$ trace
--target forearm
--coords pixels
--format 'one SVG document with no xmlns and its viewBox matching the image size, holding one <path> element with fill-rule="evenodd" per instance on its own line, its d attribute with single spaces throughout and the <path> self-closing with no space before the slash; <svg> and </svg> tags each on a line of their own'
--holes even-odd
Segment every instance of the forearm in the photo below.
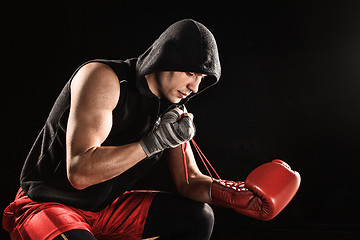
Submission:
<svg viewBox="0 0 360 240">
<path fill-rule="evenodd" d="M 167 149 L 165 153 L 166 159 L 176 187 L 178 191 L 181 195 L 190 199 L 202 202 L 211 203 L 209 194 L 212 182 L 212 180 L 210 177 L 203 174 L 201 172 L 198 168 L 190 145 L 188 145 L 185 155 L 186 155 L 187 169 L 189 177 L 189 185 L 186 181 L 185 172 L 183 162 L 183 157 L 182 153 L 181 146 L 175 148 Z"/>
<path fill-rule="evenodd" d="M 189 184 L 184 184 L 180 187 L 178 189 L 179 193 L 183 196 L 196 201 L 207 203 L 211 203 L 210 192 L 211 185 L 213 180 L 209 177 L 201 174 L 202 175 L 193 176 L 189 176 Z"/>
<path fill-rule="evenodd" d="M 92 185 L 100 183 L 116 177 L 130 168 L 146 157 L 146 155 L 139 143 L 132 143 L 124 146 L 106 146 L 94 147 L 81 154 L 74 156 L 68 156 L 67 163 L 67 172 L 69 180 L 74 187 L 78 189 L 83 189 Z"/>
</svg>

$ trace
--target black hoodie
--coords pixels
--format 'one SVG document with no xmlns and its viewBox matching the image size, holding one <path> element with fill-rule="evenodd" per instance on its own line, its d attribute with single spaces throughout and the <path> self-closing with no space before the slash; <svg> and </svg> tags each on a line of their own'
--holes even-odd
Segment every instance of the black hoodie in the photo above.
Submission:
<svg viewBox="0 0 360 240">
<path fill-rule="evenodd" d="M 139 58 L 137 62 L 137 74 L 138 78 L 141 78 L 147 74 L 162 71 L 173 71 L 190 72 L 206 74 L 208 75 L 200 86 L 198 93 L 210 86 L 216 83 L 219 79 L 221 74 L 221 70 L 217 47 L 214 36 L 212 34 L 205 26 L 200 23 L 190 19 L 186 19 L 175 23 L 162 33 L 158 39 Z"/>
<path fill-rule="evenodd" d="M 25 193 L 33 200 L 58 202 L 86 210 L 99 211 L 103 209 L 124 192 L 131 189 L 132 185 L 146 174 L 147 170 L 158 160 L 161 154 L 143 160 L 117 177 L 102 183 L 80 190 L 73 188 L 66 176 L 66 132 L 69 113 L 71 92 L 70 85 L 74 76 L 81 67 L 90 62 L 99 62 L 109 65 L 117 75 L 120 82 L 120 98 L 117 105 L 113 111 L 113 126 L 102 146 L 118 146 L 138 141 L 153 129 L 155 123 L 162 114 L 175 105 L 165 100 L 160 100 L 150 91 L 145 78 L 146 74 L 162 71 L 176 71 L 202 73 L 207 75 L 200 85 L 198 93 L 216 83 L 220 76 L 220 65 L 216 43 L 213 36 L 207 28 L 194 20 L 187 19 L 175 23 L 168 28 L 139 58 L 129 59 L 125 61 L 117 60 L 104 60 L 100 59 L 89 61 L 78 68 L 62 90 L 53 107 L 45 124 L 28 155 L 23 167 L 20 179 L 21 186 Z M 192 95 L 179 104 L 184 104 Z"/>
</svg>

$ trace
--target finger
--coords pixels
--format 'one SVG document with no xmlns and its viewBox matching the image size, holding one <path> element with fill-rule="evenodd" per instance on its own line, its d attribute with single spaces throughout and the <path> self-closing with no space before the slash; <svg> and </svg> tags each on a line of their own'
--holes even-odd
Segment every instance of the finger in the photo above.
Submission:
<svg viewBox="0 0 360 240">
<path fill-rule="evenodd" d="M 196 128 L 195 130 L 195 125 L 193 121 L 193 116 L 190 112 L 190 114 L 183 114 L 184 116 L 180 119 L 177 122 L 178 125 L 177 126 L 181 136 L 187 141 L 193 138 L 195 134 Z"/>
<path fill-rule="evenodd" d="M 184 117 L 189 117 L 192 121 L 194 117 L 195 116 L 191 113 L 185 112 L 183 113 L 179 116 L 177 120 L 178 120 Z"/>
<path fill-rule="evenodd" d="M 179 116 L 185 112 L 178 107 L 176 107 L 171 110 L 172 111 L 173 110 L 178 112 L 179 114 Z"/>
<path fill-rule="evenodd" d="M 179 118 L 182 113 L 182 111 L 180 109 L 176 108 L 173 109 L 165 113 L 161 119 L 161 124 L 174 122 Z"/>
</svg>

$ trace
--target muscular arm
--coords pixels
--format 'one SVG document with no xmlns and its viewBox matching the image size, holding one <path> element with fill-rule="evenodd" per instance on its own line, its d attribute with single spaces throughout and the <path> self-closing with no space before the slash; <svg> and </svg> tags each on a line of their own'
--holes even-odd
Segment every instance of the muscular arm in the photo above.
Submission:
<svg viewBox="0 0 360 240">
<path fill-rule="evenodd" d="M 189 143 L 186 151 L 187 169 L 188 167 L 189 184 L 186 183 L 181 146 L 171 149 L 166 149 L 166 159 L 176 187 L 178 191 L 181 195 L 190 199 L 202 202 L 211 203 L 209 193 L 212 181 L 210 177 L 205 175 L 200 172 L 196 163 L 194 155 L 191 148 L 190 143 Z"/>
<path fill-rule="evenodd" d="M 70 183 L 77 189 L 83 189 L 87 187 L 113 178 L 122 173 L 146 157 L 146 156 L 139 143 L 134 143 L 122 146 L 115 146 L 107 147 L 101 145 L 107 137 L 112 127 L 112 111 L 117 104 L 120 93 L 120 87 L 118 79 L 115 73 L 106 65 L 99 63 L 91 63 L 84 66 L 75 76 L 72 82 L 71 89 L 71 106 L 67 129 L 66 143 L 67 155 L 67 173 Z"/>
</svg>

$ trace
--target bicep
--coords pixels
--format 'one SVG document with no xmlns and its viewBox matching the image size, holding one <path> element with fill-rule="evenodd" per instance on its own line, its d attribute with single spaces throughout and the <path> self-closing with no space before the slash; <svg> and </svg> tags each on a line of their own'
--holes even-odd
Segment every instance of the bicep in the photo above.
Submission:
<svg viewBox="0 0 360 240">
<path fill-rule="evenodd" d="M 79 154 L 82 154 L 91 148 L 100 146 L 107 137 L 112 127 L 112 111 L 115 107 L 119 97 L 120 89 L 118 80 L 116 74 L 106 65 L 98 63 L 92 63 L 84 66 L 74 77 L 71 87 L 71 104 L 67 130 L 67 151 L 70 156 L 75 156 Z"/>
</svg>

